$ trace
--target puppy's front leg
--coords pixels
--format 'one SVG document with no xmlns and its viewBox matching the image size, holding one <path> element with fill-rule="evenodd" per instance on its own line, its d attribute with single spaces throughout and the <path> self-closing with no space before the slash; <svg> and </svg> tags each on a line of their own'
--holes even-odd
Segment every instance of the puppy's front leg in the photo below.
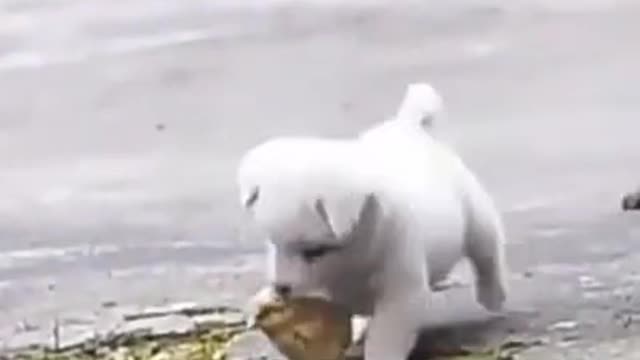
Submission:
<svg viewBox="0 0 640 360">
<path fill-rule="evenodd" d="M 377 308 L 374 316 L 371 320 L 365 345 L 365 360 L 403 360 L 407 359 L 416 342 L 422 323 L 423 313 L 425 310 L 426 301 L 419 301 L 415 299 L 410 301 L 396 301 L 383 304 Z"/>
<path fill-rule="evenodd" d="M 369 325 L 370 318 L 366 316 L 354 315 L 351 320 L 352 326 L 352 344 L 358 344 L 363 343 L 366 335 L 367 329 Z"/>
<path fill-rule="evenodd" d="M 369 324 L 370 318 L 371 317 L 359 315 L 354 315 L 351 320 L 352 330 L 352 342 L 347 352 L 347 358 L 362 358 L 364 355 L 364 345 Z"/>
<path fill-rule="evenodd" d="M 423 288 L 416 288 L 413 294 L 402 293 L 394 295 L 392 299 L 384 299 L 377 305 L 373 316 L 369 324 L 365 344 L 365 360 L 404 360 L 408 358 L 414 346 L 425 317 L 427 302 L 426 292 L 422 292 Z"/>
</svg>

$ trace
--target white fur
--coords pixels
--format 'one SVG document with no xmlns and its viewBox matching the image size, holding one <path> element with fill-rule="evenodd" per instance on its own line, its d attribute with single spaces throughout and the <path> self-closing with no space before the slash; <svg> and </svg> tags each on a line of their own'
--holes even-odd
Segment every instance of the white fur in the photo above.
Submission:
<svg viewBox="0 0 640 360">
<path fill-rule="evenodd" d="M 443 280 L 458 261 L 468 257 L 476 271 L 476 298 L 487 310 L 499 310 L 505 298 L 503 247 L 504 236 L 500 216 L 488 194 L 455 153 L 428 134 L 443 102 L 433 88 L 425 84 L 411 84 L 395 117 L 363 133 L 357 138 L 342 140 L 311 138 L 280 138 L 269 141 L 249 151 L 241 162 L 238 172 L 241 201 L 252 215 L 252 219 L 265 234 L 269 249 L 269 282 L 292 285 L 293 295 L 319 293 L 350 308 L 354 313 L 370 317 L 364 354 L 366 360 L 405 359 L 413 346 L 418 332 L 427 320 L 430 295 L 437 283 Z M 302 255 L 318 247 L 340 247 L 310 261 Z"/>
<path fill-rule="evenodd" d="M 381 134 L 385 136 L 386 129 L 391 125 L 393 126 L 398 125 L 402 127 L 414 128 L 418 133 L 421 130 L 430 134 L 434 133 L 438 124 L 444 116 L 444 110 L 443 99 L 439 94 L 431 85 L 424 83 L 412 83 L 407 86 L 404 97 L 399 107 L 393 117 L 364 131 L 360 136 L 373 136 L 377 134 Z"/>
</svg>

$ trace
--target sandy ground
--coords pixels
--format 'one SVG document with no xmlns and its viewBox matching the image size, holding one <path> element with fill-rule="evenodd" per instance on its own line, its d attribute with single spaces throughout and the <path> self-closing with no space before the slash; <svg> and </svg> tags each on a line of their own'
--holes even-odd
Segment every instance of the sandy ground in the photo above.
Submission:
<svg viewBox="0 0 640 360">
<path fill-rule="evenodd" d="M 284 134 L 350 135 L 392 113 L 408 81 L 430 80 L 444 94 L 449 113 L 444 132 L 496 196 L 509 228 L 509 259 L 513 270 L 511 308 L 519 328 L 538 333 L 557 321 L 574 320 L 580 338 L 606 338 L 634 334 L 639 275 L 640 217 L 619 212 L 620 194 L 637 187 L 640 177 L 639 109 L 640 45 L 633 36 L 640 31 L 640 7 L 631 2 L 511 1 L 454 1 L 445 6 L 430 3 L 341 7 L 304 5 L 245 9 L 202 1 L 185 5 L 169 1 L 157 8 L 144 1 L 104 3 L 61 1 L 2 1 L 0 35 L 0 235 L 0 336 L 6 347 L 46 337 L 54 318 L 93 321 L 101 303 L 112 300 L 123 306 L 190 300 L 239 303 L 260 284 L 261 245 L 244 225 L 235 201 L 233 169 L 243 150 L 268 136 Z M 437 312 L 445 321 L 487 318 L 474 306 L 467 289 L 443 294 L 451 305 Z"/>
</svg>

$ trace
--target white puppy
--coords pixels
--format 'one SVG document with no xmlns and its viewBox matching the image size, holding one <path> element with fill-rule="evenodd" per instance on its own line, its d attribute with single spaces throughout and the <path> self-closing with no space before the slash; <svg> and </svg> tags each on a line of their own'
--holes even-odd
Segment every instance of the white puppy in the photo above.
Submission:
<svg viewBox="0 0 640 360">
<path fill-rule="evenodd" d="M 505 299 L 503 247 L 504 235 L 500 216 L 488 194 L 455 154 L 429 134 L 442 107 L 442 99 L 428 84 L 409 85 L 403 102 L 396 116 L 353 139 L 338 140 L 311 138 L 277 138 L 248 151 L 237 170 L 242 205 L 251 213 L 254 222 L 266 234 L 269 253 L 268 277 L 272 287 L 282 295 L 318 294 L 349 307 L 354 313 L 371 317 L 365 347 L 365 360 L 406 359 L 427 319 L 430 292 L 436 284 L 443 280 L 457 263 L 465 257 L 471 261 L 476 275 L 476 298 L 487 310 L 498 311 Z"/>
</svg>

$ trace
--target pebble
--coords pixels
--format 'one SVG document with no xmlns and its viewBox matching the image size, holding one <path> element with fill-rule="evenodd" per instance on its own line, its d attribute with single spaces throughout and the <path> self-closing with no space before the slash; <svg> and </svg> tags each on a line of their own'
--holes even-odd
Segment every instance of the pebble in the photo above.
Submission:
<svg viewBox="0 0 640 360">
<path fill-rule="evenodd" d="M 629 210 L 636 210 L 640 209 L 640 190 L 638 190 L 624 195 L 622 201 L 622 209 L 626 211 Z"/>
<path fill-rule="evenodd" d="M 244 314 L 239 312 L 223 312 L 219 313 L 216 313 L 204 315 L 196 316 L 192 318 L 195 323 L 199 325 L 212 326 L 228 327 L 235 326 L 240 326 L 246 323 Z"/>
<path fill-rule="evenodd" d="M 260 359 L 279 360 L 286 360 L 286 358 L 272 345 L 270 341 L 265 335 L 258 331 L 251 331 L 241 335 L 233 341 L 231 343 L 227 349 L 227 360 L 256 360 Z"/>
<path fill-rule="evenodd" d="M 170 315 L 165 317 L 143 319 L 139 320 L 125 322 L 118 328 L 117 333 L 134 333 L 144 331 L 154 335 L 184 334 L 193 330 L 196 325 L 192 319 L 188 317 L 180 315 Z"/>
<path fill-rule="evenodd" d="M 554 331 L 567 331 L 574 330 L 578 327 L 578 323 L 575 321 L 560 321 L 553 324 L 549 327 L 549 330 Z"/>
<path fill-rule="evenodd" d="M 578 278 L 580 285 L 583 290 L 600 290 L 606 288 L 605 284 L 604 284 L 593 277 L 584 275 Z"/>
</svg>

